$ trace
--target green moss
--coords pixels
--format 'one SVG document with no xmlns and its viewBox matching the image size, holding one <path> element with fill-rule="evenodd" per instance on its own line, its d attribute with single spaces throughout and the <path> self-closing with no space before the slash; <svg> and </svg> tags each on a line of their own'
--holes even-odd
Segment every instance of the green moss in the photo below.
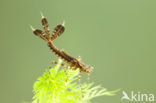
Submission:
<svg viewBox="0 0 156 103">
<path fill-rule="evenodd" d="M 52 68 L 49 70 L 51 71 L 47 70 L 45 71 L 43 75 L 44 76 L 39 77 L 35 83 L 34 82 L 33 90 L 34 92 L 33 103 L 90 103 L 90 100 L 93 98 L 104 95 L 111 96 L 115 95 L 115 93 L 119 90 L 113 91 L 107 91 L 104 87 L 103 89 L 100 85 L 96 86 L 93 86 L 93 83 L 88 83 L 90 84 L 85 83 L 81 84 L 82 86 L 82 90 L 81 92 L 80 84 L 79 84 L 77 79 L 78 79 L 79 70 L 73 70 L 65 68 L 61 68 L 61 67 L 59 64 Z M 83 96 L 82 98 L 82 93 L 83 91 Z M 65 72 L 66 69 L 66 74 Z"/>
</svg>

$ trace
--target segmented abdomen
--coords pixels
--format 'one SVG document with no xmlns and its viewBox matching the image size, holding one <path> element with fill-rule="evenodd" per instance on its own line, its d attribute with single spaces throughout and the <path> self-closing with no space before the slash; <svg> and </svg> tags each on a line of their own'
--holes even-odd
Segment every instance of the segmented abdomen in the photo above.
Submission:
<svg viewBox="0 0 156 103">
<path fill-rule="evenodd" d="M 72 65 L 75 64 L 76 64 L 76 59 L 73 57 L 69 55 L 63 51 L 58 50 L 51 42 L 48 42 L 48 45 L 52 51 L 53 52 L 60 58 L 66 62 Z"/>
</svg>

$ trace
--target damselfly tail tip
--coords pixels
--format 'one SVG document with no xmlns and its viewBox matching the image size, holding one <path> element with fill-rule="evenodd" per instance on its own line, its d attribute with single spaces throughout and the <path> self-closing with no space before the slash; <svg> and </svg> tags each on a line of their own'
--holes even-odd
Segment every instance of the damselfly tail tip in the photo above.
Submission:
<svg viewBox="0 0 156 103">
<path fill-rule="evenodd" d="M 35 30 L 31 24 L 29 24 L 29 25 L 32 30 L 32 31 L 36 31 Z"/>
<path fill-rule="evenodd" d="M 40 12 L 41 17 L 44 18 L 46 17 L 44 17 L 42 12 Z"/>
<path fill-rule="evenodd" d="M 65 26 L 65 20 L 63 20 L 62 26 Z"/>
</svg>

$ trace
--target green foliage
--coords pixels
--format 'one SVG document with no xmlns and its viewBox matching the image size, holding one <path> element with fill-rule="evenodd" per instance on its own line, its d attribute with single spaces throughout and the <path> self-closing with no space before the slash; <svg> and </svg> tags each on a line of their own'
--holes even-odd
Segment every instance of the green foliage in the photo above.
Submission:
<svg viewBox="0 0 156 103">
<path fill-rule="evenodd" d="M 90 84 L 85 83 L 81 84 L 82 88 L 80 88 L 80 83 L 79 85 L 78 80 L 79 70 L 73 70 L 65 68 L 61 69 L 59 64 L 52 68 L 48 71 L 47 69 L 41 78 L 40 76 L 34 84 L 34 88 L 33 86 L 34 92 L 33 103 L 90 103 L 90 100 L 93 98 L 104 95 L 111 96 L 116 95 L 114 94 L 118 91 L 108 91 L 100 86 L 93 86 L 93 83 L 88 83 Z"/>
</svg>

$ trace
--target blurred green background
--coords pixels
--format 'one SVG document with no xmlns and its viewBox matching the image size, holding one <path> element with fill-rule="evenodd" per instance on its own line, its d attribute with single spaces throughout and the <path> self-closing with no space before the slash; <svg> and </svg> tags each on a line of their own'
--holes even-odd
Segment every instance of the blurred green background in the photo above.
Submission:
<svg viewBox="0 0 156 103">
<path fill-rule="evenodd" d="M 121 90 L 117 95 L 112 97 L 102 96 L 91 101 L 94 103 L 121 103 L 122 90 L 146 93 L 156 93 L 156 84 L 155 80 L 156 76 L 155 74 L 156 70 L 156 8 L 156 0 L 0 0 L 0 28 L 1 33 L 0 42 L 0 71 L 0 103 L 20 103 L 23 101 L 31 101 L 33 96 L 32 87 L 37 77 L 42 75 L 42 74 L 48 66 L 50 61 L 57 60 L 56 56 L 51 52 L 44 41 L 34 36 L 29 26 L 30 23 L 36 28 L 42 29 L 40 12 L 42 12 L 49 22 L 51 31 L 56 25 L 61 23 L 65 20 L 66 30 L 64 34 L 55 40 L 55 44 L 58 48 L 63 49 L 76 57 L 81 56 L 83 62 L 94 67 L 94 69 L 91 75 L 91 81 L 95 81 L 97 85 L 98 83 L 110 90 L 121 88 Z"/>
</svg>

